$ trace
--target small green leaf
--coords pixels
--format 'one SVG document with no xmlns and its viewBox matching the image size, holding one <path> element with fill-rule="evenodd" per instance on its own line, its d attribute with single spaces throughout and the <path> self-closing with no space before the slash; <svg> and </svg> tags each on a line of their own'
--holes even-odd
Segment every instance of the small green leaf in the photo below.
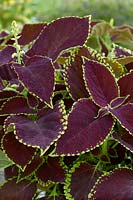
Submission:
<svg viewBox="0 0 133 200">
<path fill-rule="evenodd" d="M 8 159 L 5 154 L 5 153 L 0 150 L 0 168 L 4 168 L 13 164 L 13 162 Z"/>
</svg>

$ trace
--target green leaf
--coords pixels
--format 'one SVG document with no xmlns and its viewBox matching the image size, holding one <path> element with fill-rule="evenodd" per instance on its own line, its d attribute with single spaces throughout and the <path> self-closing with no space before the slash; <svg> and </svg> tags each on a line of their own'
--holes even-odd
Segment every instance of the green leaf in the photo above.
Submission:
<svg viewBox="0 0 133 200">
<path fill-rule="evenodd" d="M 9 160 L 5 154 L 5 153 L 0 150 L 0 168 L 4 168 L 13 164 L 13 162 Z"/>
</svg>

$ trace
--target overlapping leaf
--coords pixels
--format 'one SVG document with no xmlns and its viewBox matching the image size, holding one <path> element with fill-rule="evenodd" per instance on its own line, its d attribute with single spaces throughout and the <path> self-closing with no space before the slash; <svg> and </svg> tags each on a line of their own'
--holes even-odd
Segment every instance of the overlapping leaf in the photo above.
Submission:
<svg viewBox="0 0 133 200">
<path fill-rule="evenodd" d="M 94 148 L 104 140 L 110 132 L 113 125 L 113 120 L 111 116 L 107 115 L 103 117 L 97 117 L 99 108 L 90 100 L 86 99 L 82 99 L 76 103 L 73 108 L 72 111 L 69 116 L 68 121 L 68 127 L 64 135 L 58 140 L 57 144 L 56 153 L 59 154 L 76 154 L 93 149 Z"/>
<path fill-rule="evenodd" d="M 126 104 L 119 107 L 115 109 L 109 109 L 112 114 L 120 121 L 121 125 L 125 128 L 130 132 L 133 133 L 133 105 L 129 103 L 130 104 Z"/>
<path fill-rule="evenodd" d="M 110 101 L 118 96 L 118 89 L 114 78 L 111 73 L 105 66 L 94 61 L 89 60 L 85 59 L 84 65 L 84 69 L 85 79 L 87 86 L 95 102 L 102 107 L 108 106 L 106 105 L 110 103 Z"/>
<path fill-rule="evenodd" d="M 3 49 L 0 51 L 0 65 L 3 65 L 9 63 L 12 59 L 12 54 L 16 52 L 16 49 L 12 46 L 8 45 L 10 46 L 7 46 Z"/>
<path fill-rule="evenodd" d="M 26 167 L 23 171 L 21 171 L 23 170 L 19 171 L 19 179 L 21 179 L 21 180 L 35 172 L 39 167 L 42 162 L 43 162 L 43 158 L 38 155 L 35 155 L 33 159 Z"/>
<path fill-rule="evenodd" d="M 29 91 L 33 93 L 41 99 L 47 103 L 50 104 L 50 100 L 53 92 L 54 84 L 54 71 L 52 63 L 50 59 L 40 56 L 36 56 L 29 59 L 29 60 L 26 64 L 26 66 L 22 66 L 14 65 L 15 72 L 16 72 L 19 77 L 19 78 L 28 89 Z"/>
<path fill-rule="evenodd" d="M 129 102 L 133 102 L 133 73 L 128 73 L 130 74 L 127 74 L 119 79 L 118 82 L 118 84 L 120 88 L 120 95 L 123 96 L 130 95 L 130 97 L 128 99 Z"/>
<path fill-rule="evenodd" d="M 2 142 L 2 146 L 5 152 L 9 158 L 17 164 L 21 166 L 22 167 L 23 167 L 29 163 L 32 159 L 35 154 L 36 150 L 35 148 L 29 147 L 21 143 L 16 139 L 14 134 L 13 133 L 13 132 L 6 134 L 3 139 Z"/>
<path fill-rule="evenodd" d="M 10 98 L 5 102 L 3 104 L 0 108 L 0 115 L 19 114 L 25 113 L 26 114 L 31 114 L 35 113 L 35 111 L 29 107 L 27 100 L 28 99 L 18 96 L 20 97 L 16 97 Z"/>
<path fill-rule="evenodd" d="M 24 116 L 12 116 L 6 120 L 6 122 L 5 126 L 7 127 L 11 124 L 14 124 L 15 130 L 14 130 L 19 140 L 23 142 L 23 143 L 27 145 L 34 146 L 41 148 L 45 151 L 47 150 L 47 149 L 53 141 L 57 139 L 63 133 L 64 129 L 64 124 L 67 124 L 66 123 L 65 119 L 63 119 L 64 115 L 64 114 L 60 113 L 64 111 L 64 108 L 62 104 L 60 103 L 59 105 L 55 105 L 54 109 L 46 108 L 45 108 L 38 113 L 38 117 L 36 120 L 32 120 Z M 62 122 L 61 124 L 61 120 L 65 120 L 64 121 L 64 123 Z"/>
<path fill-rule="evenodd" d="M 96 185 L 95 190 L 94 196 L 91 198 L 88 199 L 94 200 L 95 199 L 104 200 L 108 199 L 109 200 L 115 199 L 119 200 L 123 200 L 127 199 L 128 200 L 132 200 L 133 196 L 133 172 L 131 169 L 123 168 L 121 169 L 117 169 L 113 171 L 113 172 L 108 175 L 101 177 Z"/>
<path fill-rule="evenodd" d="M 76 55 L 73 63 L 72 61 L 70 66 L 68 66 L 66 74 L 66 82 L 68 86 L 70 92 L 72 96 L 75 100 L 78 100 L 79 98 L 88 97 L 89 95 L 85 87 L 85 84 L 83 78 L 82 62 L 82 58 L 77 55 Z"/>
<path fill-rule="evenodd" d="M 51 158 L 53 157 L 50 158 L 50 156 L 47 161 L 38 169 L 36 173 L 36 177 L 43 182 L 46 183 L 50 181 L 53 182 L 63 182 L 65 179 L 65 173 L 64 169 L 60 166 L 60 159 L 59 157 L 55 158 L 57 157 L 53 158 L 55 157 Z"/>
<path fill-rule="evenodd" d="M 72 47 L 79 46 L 80 44 L 80 46 L 84 44 L 88 36 L 89 24 L 89 17 L 82 18 L 76 17 L 67 17 L 59 19 L 58 19 L 49 24 L 41 33 L 39 37 L 36 41 L 34 45 L 32 47 L 27 53 L 27 55 L 31 57 L 31 56 L 36 55 L 41 55 L 46 56 L 52 58 L 52 60 L 55 60 L 57 58 L 61 51 Z"/>
<path fill-rule="evenodd" d="M 119 97 L 118 97 L 114 99 L 110 102 L 110 106 L 114 109 L 120 106 L 121 106 L 126 103 L 126 102 L 128 98 L 128 94 L 127 96 Z"/>
<path fill-rule="evenodd" d="M 18 176 L 19 172 L 19 168 L 15 165 L 11 165 L 13 166 L 6 167 L 4 170 L 4 173 L 5 179 L 10 179 L 16 176 Z"/>
<path fill-rule="evenodd" d="M 78 167 L 72 175 L 71 177 L 71 181 L 70 185 L 68 189 L 70 188 L 70 193 L 73 199 L 76 200 L 88 200 L 88 195 L 90 192 L 97 179 L 100 177 L 101 173 L 101 172 L 97 170 L 95 172 L 95 168 L 92 165 L 88 164 L 81 164 L 80 167 Z"/>
<path fill-rule="evenodd" d="M 132 153 L 133 151 L 133 136 L 130 134 L 125 130 L 123 130 L 123 133 L 121 137 L 118 135 L 119 134 L 115 132 L 114 131 L 113 136 L 115 139 L 116 140 L 120 143 L 125 147 L 131 151 Z"/>
<path fill-rule="evenodd" d="M 117 58 L 127 56 L 132 56 L 133 55 L 131 51 L 129 49 L 123 48 L 117 45 L 114 46 L 114 51 L 115 55 Z"/>
<path fill-rule="evenodd" d="M 18 78 L 17 77 L 17 76 L 14 71 L 11 67 L 11 64 L 5 64 L 1 66 L 0 67 L 0 76 L 2 80 L 10 81 Z"/>
<path fill-rule="evenodd" d="M 17 180 L 15 179 L 13 179 L 9 181 L 3 185 L 0 189 L 0 199 L 3 200 L 16 200 L 14 199 L 19 200 L 17 199 L 22 200 L 31 200 L 34 196 L 36 192 L 37 188 L 36 187 L 36 183 L 28 181 L 29 180 L 20 181 L 22 182 L 17 183 Z"/>
<path fill-rule="evenodd" d="M 21 45 L 25 45 L 30 43 L 31 41 L 35 40 L 40 33 L 46 26 L 47 25 L 43 23 L 39 23 L 37 24 L 26 24 L 24 25 L 21 33 L 20 32 L 20 37 L 18 41 L 19 44 Z"/>
</svg>

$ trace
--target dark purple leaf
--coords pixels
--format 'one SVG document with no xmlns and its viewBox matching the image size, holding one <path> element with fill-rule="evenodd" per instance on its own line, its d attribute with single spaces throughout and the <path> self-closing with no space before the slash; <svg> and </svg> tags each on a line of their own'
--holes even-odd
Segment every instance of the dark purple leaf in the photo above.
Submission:
<svg viewBox="0 0 133 200">
<path fill-rule="evenodd" d="M 14 178 L 12 177 L 18 176 L 19 172 L 19 168 L 15 165 L 11 165 L 13 166 L 10 166 L 4 169 L 4 173 L 5 179 Z"/>
<path fill-rule="evenodd" d="M 74 200 L 88 200 L 88 194 L 89 194 L 97 179 L 100 177 L 101 173 L 100 171 L 95 171 L 95 167 L 89 164 L 81 164 L 79 168 L 75 169 L 75 172 L 72 174 L 70 188 L 70 193 Z"/>
<path fill-rule="evenodd" d="M 15 179 L 11 180 L 4 184 L 0 189 L 0 199 L 3 200 L 31 200 L 34 196 L 36 192 L 37 188 L 36 187 L 36 183 L 31 182 L 27 180 L 22 181 L 17 183 L 17 181 L 18 180 Z"/>
<path fill-rule="evenodd" d="M 133 73 L 128 73 L 130 74 L 127 74 L 119 79 L 118 82 L 118 84 L 120 88 L 120 96 L 123 96 L 130 95 L 129 99 L 128 97 L 128 101 L 133 102 Z"/>
<path fill-rule="evenodd" d="M 115 45 L 114 50 L 115 56 L 119 58 L 119 57 L 128 56 L 132 56 L 133 55 L 129 49 L 122 48 L 121 46 Z"/>
<path fill-rule="evenodd" d="M 59 154 L 76 154 L 90 150 L 94 148 L 104 140 L 110 132 L 113 124 L 113 120 L 111 116 L 110 115 L 106 115 L 103 117 L 97 117 L 99 108 L 90 100 L 86 99 L 81 99 L 80 101 L 75 104 L 69 116 L 68 121 L 68 127 L 64 135 L 58 140 L 57 144 L 56 153 Z"/>
<path fill-rule="evenodd" d="M 31 56 L 36 55 L 41 55 L 46 56 L 52 58 L 52 60 L 55 60 L 57 58 L 61 51 L 72 47 L 78 46 L 82 46 L 85 42 L 88 36 L 89 25 L 90 21 L 89 22 L 89 17 L 82 18 L 76 17 L 66 17 L 64 18 L 58 19 L 49 24 L 42 32 L 39 37 L 36 41 L 34 45 L 32 47 L 27 53 L 27 55 L 31 57 Z"/>
<path fill-rule="evenodd" d="M 122 161 L 123 163 L 123 158 L 125 158 L 126 151 L 125 147 L 120 144 L 116 144 L 118 145 L 114 148 L 112 148 L 112 146 L 109 147 L 108 152 L 110 156 L 110 160 L 112 165 L 117 165 L 121 163 Z"/>
<path fill-rule="evenodd" d="M 0 149 L 1 147 L 1 140 L 4 135 L 4 122 L 6 118 L 5 116 L 0 116 Z"/>
<path fill-rule="evenodd" d="M 30 175 L 32 173 L 36 171 L 42 162 L 42 158 L 38 155 L 35 155 L 32 161 L 28 164 L 24 170 L 19 172 L 19 179 L 21 179 L 25 177 Z"/>
<path fill-rule="evenodd" d="M 115 109 L 109 109 L 112 114 L 116 117 L 123 127 L 130 131 L 132 134 L 133 132 L 133 105 L 129 103 L 130 104 L 126 104 L 119 107 Z"/>
<path fill-rule="evenodd" d="M 90 60 L 85 59 L 85 64 L 84 68 L 85 80 L 88 88 L 95 102 L 99 105 L 103 107 L 104 107 L 111 102 L 110 101 L 118 96 L 118 88 L 117 86 L 114 78 L 110 71 L 103 65 L 97 62 Z"/>
<path fill-rule="evenodd" d="M 17 77 L 17 76 L 13 69 L 11 69 L 11 64 L 6 64 L 1 66 L 0 67 L 0 76 L 2 80 L 10 81 L 18 78 Z"/>
<path fill-rule="evenodd" d="M 13 91 L 0 91 L 0 99 L 3 101 L 2 105 L 6 99 L 7 101 L 7 99 L 17 95 L 17 93 Z"/>
<path fill-rule="evenodd" d="M 38 23 L 40 24 L 25 24 L 23 28 L 21 34 L 20 32 L 20 37 L 18 41 L 18 42 L 20 45 L 24 45 L 28 44 L 32 41 L 35 40 L 40 33 L 46 26 L 46 24 L 42 23 Z"/>
<path fill-rule="evenodd" d="M 35 146 L 41 148 L 46 151 L 52 143 L 60 137 L 60 136 L 64 131 L 64 125 L 66 124 L 66 120 L 64 119 L 62 119 L 66 116 L 60 112 L 64 112 L 64 108 L 61 102 L 59 105 L 55 105 L 54 109 L 46 108 L 42 109 L 38 115 L 38 119 L 34 121 L 31 120 L 24 116 L 12 116 L 6 120 L 6 127 L 10 124 L 14 124 L 16 134 L 19 140 L 26 144 L 31 146 Z M 63 121 L 65 122 L 61 122 L 61 120 Z"/>
<path fill-rule="evenodd" d="M 9 34 L 5 31 L 1 31 L 3 32 L 0 32 L 0 39 L 5 37 Z"/>
<path fill-rule="evenodd" d="M 12 59 L 12 54 L 16 52 L 16 49 L 12 46 L 6 46 L 5 48 L 0 51 L 0 65 L 3 65 L 9 63 Z"/>
<path fill-rule="evenodd" d="M 41 99 L 47 103 L 50 104 L 50 100 L 53 92 L 54 86 L 54 71 L 52 63 L 50 59 L 40 56 L 34 56 L 28 61 L 25 67 L 23 66 L 24 67 L 16 65 L 15 64 L 14 68 L 20 79 L 28 89 L 29 91 L 33 93 Z"/>
<path fill-rule="evenodd" d="M 13 132 L 6 134 L 3 139 L 2 144 L 4 150 L 8 157 L 12 160 L 17 164 L 23 167 L 29 163 L 32 159 L 35 153 L 36 149 L 27 146 L 22 143 L 21 143 L 18 141 L 13 133 Z"/>
<path fill-rule="evenodd" d="M 115 132 L 113 134 L 114 139 L 116 140 L 126 148 L 130 150 L 132 153 L 133 151 L 133 136 L 129 134 L 125 129 L 123 132 L 123 134 L 124 135 L 120 136 Z"/>
<path fill-rule="evenodd" d="M 128 96 L 124 97 L 118 97 L 112 100 L 110 104 L 111 107 L 114 108 L 118 107 L 124 104 L 125 103 L 126 103 L 127 98 L 128 100 Z"/>
<path fill-rule="evenodd" d="M 113 171 L 113 172 L 108 175 L 101 177 L 102 178 L 98 180 L 100 181 L 96 184 L 95 190 L 95 193 L 93 197 L 89 199 L 95 200 L 93 199 L 102 200 L 132 200 L 133 198 L 133 170 L 125 168 L 121 168 L 123 169 L 117 169 Z"/>
<path fill-rule="evenodd" d="M 45 105 L 45 103 L 41 101 L 35 96 L 30 93 L 28 93 L 27 97 L 28 105 L 32 108 L 42 109 Z"/>
<path fill-rule="evenodd" d="M 66 82 L 69 89 L 71 96 L 72 94 L 73 99 L 78 100 L 79 98 L 88 97 L 89 95 L 87 90 L 86 89 L 83 77 L 83 73 L 82 64 L 83 64 L 82 59 L 80 56 L 76 55 L 74 61 L 75 62 L 71 62 L 70 66 L 68 66 L 66 73 Z"/>
<path fill-rule="evenodd" d="M 70 99 L 66 98 L 65 100 L 64 98 L 65 109 L 67 110 L 71 109 L 72 106 L 74 102 L 74 99 L 73 101 L 70 97 Z"/>
<path fill-rule="evenodd" d="M 57 158 L 55 157 L 56 158 L 49 157 L 47 161 L 38 169 L 36 173 L 36 177 L 40 180 L 46 183 L 46 182 L 50 181 L 55 182 L 63 182 L 65 179 L 65 172 L 61 166 L 60 165 L 60 160 L 58 156 Z"/>
<path fill-rule="evenodd" d="M 31 114 L 35 113 L 35 111 L 29 107 L 28 103 L 26 98 L 20 97 L 12 97 L 14 98 L 9 98 L 8 100 L 4 102 L 0 109 L 0 115 L 18 114 Z"/>
</svg>

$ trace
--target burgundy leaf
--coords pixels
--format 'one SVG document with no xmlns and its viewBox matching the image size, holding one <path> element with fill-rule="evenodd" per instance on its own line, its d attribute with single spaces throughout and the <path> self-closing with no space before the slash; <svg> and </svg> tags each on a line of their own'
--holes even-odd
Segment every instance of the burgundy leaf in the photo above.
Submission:
<svg viewBox="0 0 133 200">
<path fill-rule="evenodd" d="M 79 98 L 88 97 L 89 95 L 87 90 L 86 89 L 85 84 L 83 78 L 83 72 L 82 67 L 83 61 L 82 63 L 82 58 L 77 55 L 76 54 L 75 59 L 73 63 L 72 61 L 70 66 L 68 66 L 66 73 L 66 82 L 70 92 L 72 96 L 75 100 L 78 100 Z"/>
<path fill-rule="evenodd" d="M 0 116 L 0 149 L 1 147 L 1 139 L 3 138 L 4 134 L 4 122 L 6 118 L 5 116 Z"/>
<path fill-rule="evenodd" d="M 28 61 L 26 66 L 24 67 L 16 65 L 15 64 L 14 68 L 20 79 L 28 89 L 28 90 L 36 95 L 41 99 L 47 103 L 50 104 L 50 99 L 52 95 L 54 87 L 54 71 L 52 63 L 50 59 L 40 56 L 34 56 Z"/>
<path fill-rule="evenodd" d="M 118 84 L 120 88 L 120 96 L 123 96 L 130 95 L 129 99 L 128 97 L 128 101 L 133 102 L 133 73 L 128 73 L 130 74 L 127 74 L 119 79 L 118 82 Z"/>
<path fill-rule="evenodd" d="M 110 101 L 118 96 L 118 88 L 117 86 L 114 78 L 110 71 L 103 65 L 97 62 L 90 60 L 85 59 L 84 74 L 85 72 L 85 80 L 88 88 L 95 102 L 99 105 L 103 107 L 104 107 L 111 102 Z"/>
<path fill-rule="evenodd" d="M 18 114 L 23 114 L 21 113 L 27 114 L 31 114 L 35 113 L 35 111 L 29 107 L 28 103 L 26 98 L 20 97 L 12 97 L 14 98 L 10 98 L 5 102 L 4 102 L 0 109 L 0 115 Z"/>
<path fill-rule="evenodd" d="M 3 100 L 3 104 L 2 102 L 3 105 L 4 101 L 11 97 L 13 97 L 17 95 L 17 93 L 13 91 L 0 91 L 0 99 Z"/>
<path fill-rule="evenodd" d="M 55 60 L 57 58 L 61 51 L 72 47 L 78 46 L 82 46 L 85 42 L 88 36 L 89 24 L 89 18 L 87 17 L 83 18 L 75 17 L 66 17 L 64 18 L 58 19 L 49 24 L 41 33 L 39 37 L 36 41 L 32 47 L 27 53 L 27 55 L 31 57 L 31 56 L 36 55 L 41 55 L 46 56 L 52 58 L 52 60 Z"/>
<path fill-rule="evenodd" d="M 18 180 L 15 179 L 11 180 L 4 184 L 0 189 L 0 199 L 3 200 L 31 200 L 34 196 L 36 192 L 37 188 L 36 187 L 36 183 L 31 182 L 27 180 L 22 181 L 17 183 L 17 181 Z"/>
<path fill-rule="evenodd" d="M 126 104 L 119 107 L 115 109 L 109 109 L 112 114 L 116 117 L 123 127 L 130 131 L 132 134 L 133 132 L 133 105 L 129 103 L 130 104 Z"/>
<path fill-rule="evenodd" d="M 59 105 L 55 105 L 54 109 L 46 108 L 42 109 L 38 115 L 38 119 L 34 121 L 24 116 L 12 116 L 6 120 L 6 122 L 5 126 L 8 127 L 9 124 L 14 124 L 16 134 L 19 140 L 26 144 L 31 146 L 35 146 L 41 148 L 46 151 L 52 143 L 60 137 L 60 136 L 64 131 L 64 125 L 66 124 L 66 120 L 64 119 L 62 119 L 66 116 L 60 112 L 64 112 L 64 108 L 62 104 L 61 102 Z M 63 120 L 64 120 L 64 123 L 60 121 Z"/>
<path fill-rule="evenodd" d="M 24 170 L 19 172 L 20 174 L 19 175 L 19 179 L 23 178 L 27 176 L 36 171 L 42 162 L 42 158 L 38 155 L 35 155 L 35 156 L 32 161 L 28 164 Z"/>
<path fill-rule="evenodd" d="M 11 165 L 13 166 L 10 166 L 4 169 L 4 173 L 5 179 L 10 179 L 16 176 L 18 176 L 19 172 L 19 168 L 15 165 Z"/>
<path fill-rule="evenodd" d="M 0 65 L 3 65 L 9 63 L 12 59 L 12 54 L 16 52 L 16 49 L 12 46 L 6 46 L 5 48 L 0 51 Z"/>
<path fill-rule="evenodd" d="M 45 103 L 41 101 L 39 101 L 41 100 L 37 98 L 37 97 L 30 93 L 28 93 L 27 96 L 28 105 L 32 108 L 42 109 L 45 105 Z"/>
<path fill-rule="evenodd" d="M 55 157 L 56 158 L 49 157 L 47 161 L 38 169 L 36 173 L 36 177 L 40 180 L 46 183 L 46 182 L 50 181 L 55 182 L 63 182 L 65 179 L 65 173 L 63 169 L 60 165 L 60 160 L 58 156 L 57 158 Z"/>
<path fill-rule="evenodd" d="M 22 143 L 21 143 L 16 139 L 14 134 L 12 132 L 7 134 L 6 134 L 3 139 L 2 144 L 2 146 L 5 151 L 5 152 L 10 159 L 12 160 L 17 164 L 23 167 L 29 163 L 32 159 L 35 153 L 36 149 L 27 146 Z"/>
<path fill-rule="evenodd" d="M 101 177 L 102 178 L 98 180 L 100 181 L 96 184 L 95 190 L 95 193 L 93 197 L 90 199 L 95 200 L 93 199 L 102 200 L 132 200 L 133 198 L 133 170 L 125 168 L 120 168 L 122 169 L 117 169 L 113 171 L 113 172 L 108 175 Z"/>
<path fill-rule="evenodd" d="M 75 169 L 75 172 L 72 174 L 70 188 L 70 193 L 74 200 L 88 200 L 88 194 L 89 194 L 97 179 L 100 177 L 101 173 L 100 171 L 95 171 L 95 167 L 89 164 L 81 164 L 79 168 Z"/>
<path fill-rule="evenodd" d="M 1 33 L 0 31 L 0 44 L 3 42 L 5 38 L 9 35 L 6 31 L 2 31 Z"/>
<path fill-rule="evenodd" d="M 114 52 L 117 58 L 118 57 L 129 56 L 133 55 L 130 50 L 117 45 L 115 45 Z"/>
<path fill-rule="evenodd" d="M 81 99 L 80 101 L 75 104 L 72 111 L 69 116 L 68 123 L 68 127 L 64 135 L 58 140 L 57 144 L 56 153 L 59 154 L 76 154 L 93 149 L 94 148 L 103 141 L 110 132 L 113 124 L 113 120 L 111 116 L 110 115 L 106 115 L 103 117 L 97 117 L 99 108 L 90 100 L 86 99 Z"/>
<path fill-rule="evenodd" d="M 112 165 L 116 165 L 121 164 L 122 161 L 123 163 L 123 158 L 125 158 L 126 151 L 125 147 L 120 144 L 116 144 L 118 145 L 114 148 L 113 149 L 111 145 L 108 150 L 108 154 L 110 155 L 110 160 Z"/>
<path fill-rule="evenodd" d="M 125 103 L 126 103 L 127 98 L 128 100 L 128 96 L 124 97 L 118 97 L 112 100 L 110 104 L 111 107 L 114 108 L 118 107 L 124 104 Z"/>
<path fill-rule="evenodd" d="M 13 69 L 11 69 L 11 64 L 7 64 L 0 66 L 0 76 L 2 80 L 7 80 L 8 81 L 12 80 L 17 79 L 17 76 Z"/>
<path fill-rule="evenodd" d="M 20 37 L 18 41 L 18 42 L 20 45 L 24 45 L 28 44 L 32 41 L 35 40 L 40 33 L 43 29 L 44 27 L 45 29 L 46 25 L 47 24 L 41 23 L 37 24 L 25 24 L 23 28 L 21 34 L 20 32 Z"/>
<path fill-rule="evenodd" d="M 113 134 L 114 139 L 116 140 L 121 144 L 132 152 L 133 152 L 133 136 L 129 134 L 126 130 L 122 131 L 124 132 L 122 136 L 120 137 L 115 131 Z"/>
</svg>

